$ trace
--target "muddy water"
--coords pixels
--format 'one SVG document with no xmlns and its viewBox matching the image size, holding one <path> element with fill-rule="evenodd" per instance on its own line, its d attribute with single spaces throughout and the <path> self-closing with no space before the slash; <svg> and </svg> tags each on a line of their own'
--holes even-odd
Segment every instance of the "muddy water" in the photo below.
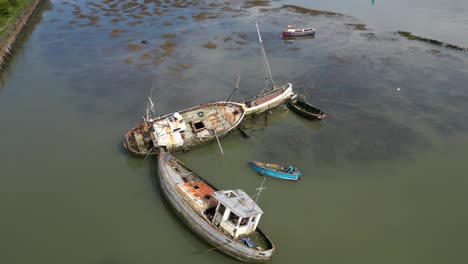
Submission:
<svg viewBox="0 0 468 264">
<path fill-rule="evenodd" d="M 466 250 L 468 227 L 466 160 L 468 145 L 467 54 L 406 39 L 392 33 L 398 29 L 418 33 L 411 19 L 392 29 L 378 29 L 384 22 L 373 24 L 368 15 L 358 12 L 361 2 L 318 1 L 317 5 L 297 1 L 289 3 L 344 14 L 339 16 L 311 15 L 280 9 L 282 1 L 251 1 L 240 4 L 205 1 L 161 1 L 119 2 L 53 1 L 0 78 L 0 124 L 2 131 L 0 142 L 0 243 L 2 263 L 183 263 L 236 263 L 218 252 L 197 253 L 210 247 L 189 231 L 172 212 L 160 193 L 154 175 L 157 169 L 153 161 L 128 157 L 121 147 L 123 134 L 140 121 L 152 86 L 158 113 L 165 113 L 229 96 L 239 74 L 241 78 L 237 101 L 257 94 L 263 87 L 261 60 L 254 23 L 259 21 L 272 72 L 277 84 L 292 82 L 296 91 L 308 95 L 309 100 L 329 114 L 321 124 L 303 119 L 283 108 L 243 124 L 251 136 L 248 140 L 234 133 L 221 141 L 225 155 L 221 156 L 216 143 L 177 156 L 215 186 L 222 188 L 242 188 L 252 195 L 263 179 L 247 166 L 248 160 L 261 160 L 295 165 L 303 171 L 303 179 L 298 182 L 286 182 L 268 178 L 259 203 L 265 212 L 261 225 L 277 245 L 274 263 L 461 263 L 468 259 Z M 458 4 L 447 3 L 450 8 L 430 6 L 421 1 L 400 12 L 419 13 L 428 24 L 434 23 L 423 9 L 454 19 L 446 21 L 463 27 L 463 20 L 457 20 Z M 305 21 L 318 29 L 316 37 L 285 42 L 278 37 L 283 25 Z M 462 34 L 434 30 L 428 37 L 463 45 Z M 349 24 L 366 24 L 369 30 L 362 31 Z M 377 1 L 371 9 L 384 4 Z"/>
</svg>

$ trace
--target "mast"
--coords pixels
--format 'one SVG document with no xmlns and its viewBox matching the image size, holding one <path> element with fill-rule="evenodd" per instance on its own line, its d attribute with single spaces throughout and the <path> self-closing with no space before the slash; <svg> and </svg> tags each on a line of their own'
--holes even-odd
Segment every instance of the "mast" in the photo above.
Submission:
<svg viewBox="0 0 468 264">
<path fill-rule="evenodd" d="M 258 199 L 260 196 L 261 192 L 265 189 L 266 189 L 266 187 L 264 187 L 264 185 L 266 178 L 265 176 L 260 187 L 258 188 L 256 188 L 257 193 L 252 196 L 251 198 L 254 199 L 252 198 L 256 197 L 255 201 L 255 205 L 254 203 L 252 208 L 253 209 L 258 200 Z"/>
<path fill-rule="evenodd" d="M 143 120 L 147 122 L 154 118 L 154 114 L 155 110 L 154 111 L 155 106 L 152 100 L 153 90 L 153 88 L 152 87 L 150 97 L 148 97 L 149 102 L 146 110 L 146 114 L 143 118 Z"/>
<path fill-rule="evenodd" d="M 260 44 L 262 55 L 264 61 L 264 65 L 266 77 L 267 83 L 269 78 L 270 79 L 272 84 L 272 90 L 275 89 L 275 85 L 273 79 L 270 69 L 267 59 L 266 54 L 263 43 L 261 37 L 258 25 L 258 23 L 256 20 L 256 26 Z"/>
</svg>

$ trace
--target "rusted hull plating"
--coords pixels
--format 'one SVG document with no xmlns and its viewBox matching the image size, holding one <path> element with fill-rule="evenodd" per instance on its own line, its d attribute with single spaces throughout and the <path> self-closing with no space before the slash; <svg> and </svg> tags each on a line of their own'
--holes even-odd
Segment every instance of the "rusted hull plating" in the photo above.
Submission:
<svg viewBox="0 0 468 264">
<path fill-rule="evenodd" d="M 170 114 L 158 117 L 150 121 L 144 121 L 137 126 L 126 133 L 124 141 L 124 148 L 132 155 L 138 157 L 144 157 L 158 155 L 158 149 L 161 145 L 165 147 L 171 152 L 186 151 L 203 145 L 209 143 L 226 135 L 238 126 L 242 120 L 245 114 L 244 105 L 232 102 L 215 102 L 202 105 L 177 112 L 182 119 L 183 129 L 173 129 L 175 124 L 179 126 L 181 124 L 174 121 L 175 112 Z M 162 130 L 164 135 L 160 135 Z"/>
<path fill-rule="evenodd" d="M 262 263 L 270 260 L 275 249 L 273 243 L 257 228 L 256 232 L 262 237 L 269 246 L 269 249 L 261 250 L 254 248 L 250 248 L 237 240 L 233 240 L 224 234 L 214 226 L 209 221 L 197 204 L 186 193 L 181 191 L 176 182 L 178 177 L 184 172 L 176 172 L 168 159 L 174 160 L 181 166 L 186 167 L 172 157 L 170 158 L 163 153 L 159 156 L 158 169 L 159 173 L 160 187 L 164 195 L 168 201 L 192 230 L 203 238 L 217 249 L 230 256 L 245 262 L 254 263 Z M 186 175 L 189 170 L 187 169 Z"/>
<path fill-rule="evenodd" d="M 246 105 L 245 115 L 248 116 L 261 113 L 277 106 L 284 103 L 291 98 L 293 94 L 292 90 L 292 86 L 291 82 L 277 88 L 270 92 L 264 95 L 259 96 L 243 103 Z"/>
</svg>

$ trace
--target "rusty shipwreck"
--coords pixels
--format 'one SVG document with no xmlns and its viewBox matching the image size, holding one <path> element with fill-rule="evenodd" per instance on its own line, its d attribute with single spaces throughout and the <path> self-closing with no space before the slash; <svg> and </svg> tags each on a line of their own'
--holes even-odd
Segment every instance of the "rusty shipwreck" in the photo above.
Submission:
<svg viewBox="0 0 468 264">
<path fill-rule="evenodd" d="M 158 154 L 159 147 L 164 147 L 171 152 L 186 151 L 218 139 L 224 136 L 237 127 L 242 120 L 245 114 L 244 106 L 240 103 L 222 101 L 205 104 L 190 108 L 177 112 L 153 118 L 149 110 L 141 123 L 126 133 L 124 141 L 124 148 L 132 155 L 138 157 L 146 157 Z"/>
<path fill-rule="evenodd" d="M 162 148 L 158 159 L 160 188 L 165 197 L 175 210 L 195 233 L 203 238 L 217 249 L 226 254 L 245 262 L 257 263 L 269 261 L 275 250 L 275 246 L 270 240 L 257 226 L 263 213 L 254 200 L 241 190 L 218 190 L 192 171 Z"/>
</svg>

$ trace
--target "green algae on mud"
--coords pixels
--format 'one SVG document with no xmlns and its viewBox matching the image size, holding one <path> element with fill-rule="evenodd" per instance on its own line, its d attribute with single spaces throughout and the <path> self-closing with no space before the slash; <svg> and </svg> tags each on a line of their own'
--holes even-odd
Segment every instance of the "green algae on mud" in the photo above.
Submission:
<svg viewBox="0 0 468 264">
<path fill-rule="evenodd" d="M 273 11 L 280 10 L 284 9 L 294 13 L 305 14 L 315 16 L 345 16 L 342 14 L 328 11 L 316 10 L 294 5 L 282 5 L 282 7 L 267 9 L 269 8 L 263 8 L 260 10 L 264 12 L 267 11 Z"/>
</svg>

